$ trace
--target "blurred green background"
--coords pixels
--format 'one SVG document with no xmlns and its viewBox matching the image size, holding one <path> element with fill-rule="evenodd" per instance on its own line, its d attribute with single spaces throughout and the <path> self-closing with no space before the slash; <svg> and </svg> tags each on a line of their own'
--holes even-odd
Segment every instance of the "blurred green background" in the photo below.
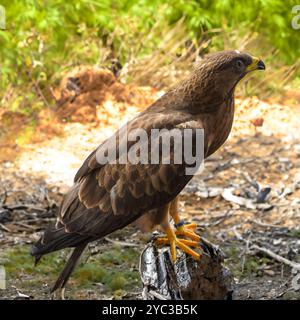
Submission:
<svg viewBox="0 0 300 320">
<path fill-rule="evenodd" d="M 206 53 L 229 48 L 245 50 L 262 57 L 267 64 L 268 72 L 263 81 L 251 83 L 242 94 L 255 94 L 263 89 L 265 95 L 280 93 L 286 85 L 298 87 L 300 83 L 299 76 L 300 30 L 293 30 L 291 23 L 293 16 L 292 9 L 296 1 L 264 0 L 245 1 L 171 0 L 167 1 L 153 0 L 103 0 L 99 1 L 87 0 L 76 1 L 50 0 L 5 0 L 0 3 L 6 10 L 6 31 L 0 31 L 0 59 L 1 73 L 0 96 L 1 107 L 14 112 L 18 112 L 34 118 L 35 114 L 44 107 L 53 105 L 53 99 L 50 88 L 58 83 L 62 73 L 76 65 L 85 64 L 109 66 L 116 61 L 127 67 L 121 72 L 122 81 L 161 88 L 167 88 L 180 78 L 192 62 Z"/>
</svg>

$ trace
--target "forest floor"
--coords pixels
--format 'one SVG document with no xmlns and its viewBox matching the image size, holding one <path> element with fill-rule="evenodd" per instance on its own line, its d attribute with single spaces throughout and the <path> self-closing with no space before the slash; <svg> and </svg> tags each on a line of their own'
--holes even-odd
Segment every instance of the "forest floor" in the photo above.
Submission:
<svg viewBox="0 0 300 320">
<path fill-rule="evenodd" d="M 299 125 L 300 111 L 297 105 L 300 101 L 300 92 L 290 92 L 282 99 L 262 102 L 257 98 L 236 98 L 236 116 L 233 130 L 226 144 L 205 162 L 205 170 L 194 178 L 181 194 L 181 213 L 187 220 L 198 222 L 200 234 L 219 246 L 226 256 L 225 264 L 229 267 L 235 277 L 234 299 L 300 299 L 300 160 Z M 38 125 L 34 128 L 35 139 L 28 138 L 21 146 L 8 139 L 2 148 L 0 170 L 0 265 L 5 266 L 7 277 L 7 290 L 0 290 L 0 299 L 51 299 L 48 292 L 69 254 L 68 249 L 49 255 L 37 267 L 33 268 L 33 260 L 28 253 L 30 245 L 36 240 L 47 224 L 55 219 L 55 213 L 63 195 L 71 184 L 76 171 L 87 155 L 119 126 L 159 97 L 162 93 L 150 88 L 141 88 L 126 86 L 115 81 L 109 74 L 84 69 L 66 76 L 57 92 L 58 107 L 54 110 L 42 113 Z M 133 299 L 141 297 L 141 285 L 138 268 L 140 252 L 152 235 L 142 233 L 134 226 L 130 226 L 90 245 L 67 287 L 66 297 L 73 299 Z M 68 90 L 68 79 L 76 79 L 75 90 Z M 15 119 L 11 126 L 20 127 Z M 20 139 L 18 132 L 13 139 Z"/>
</svg>

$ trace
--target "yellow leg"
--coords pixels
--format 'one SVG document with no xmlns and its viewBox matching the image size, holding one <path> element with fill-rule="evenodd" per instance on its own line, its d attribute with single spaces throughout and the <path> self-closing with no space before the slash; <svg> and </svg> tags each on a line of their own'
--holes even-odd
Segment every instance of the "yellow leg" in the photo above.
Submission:
<svg viewBox="0 0 300 320">
<path fill-rule="evenodd" d="M 197 229 L 197 224 L 195 223 L 189 223 L 184 225 L 185 227 L 185 228 L 195 231 L 196 227 Z"/>
<path fill-rule="evenodd" d="M 200 254 L 190 248 L 189 246 L 198 247 L 200 247 L 198 243 L 194 241 L 182 239 L 177 238 L 177 237 L 174 231 L 169 224 L 170 223 L 164 223 L 163 228 L 166 233 L 166 237 L 159 238 L 155 241 L 158 245 L 162 245 L 169 244 L 170 246 L 170 251 L 173 262 L 176 262 L 177 257 L 176 254 L 176 247 L 180 248 L 182 251 L 192 256 L 194 259 L 199 260 L 200 258 Z"/>
<path fill-rule="evenodd" d="M 195 233 L 194 230 L 196 229 L 197 225 L 194 223 L 188 224 L 184 224 L 184 222 L 180 217 L 178 213 L 178 198 L 175 198 L 172 202 L 170 206 L 169 212 L 173 219 L 175 224 L 176 229 L 175 234 L 177 235 L 181 235 L 189 238 L 195 241 L 199 241 L 200 240 L 200 236 Z"/>
</svg>

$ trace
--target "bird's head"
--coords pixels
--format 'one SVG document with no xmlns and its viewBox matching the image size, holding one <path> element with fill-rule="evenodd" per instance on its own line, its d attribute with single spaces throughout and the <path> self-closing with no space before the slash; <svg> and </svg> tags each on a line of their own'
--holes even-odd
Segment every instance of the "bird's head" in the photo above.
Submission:
<svg viewBox="0 0 300 320">
<path fill-rule="evenodd" d="M 232 88 L 247 74 L 255 70 L 265 70 L 265 65 L 262 60 L 247 53 L 241 52 L 237 50 L 233 50 L 231 51 L 224 51 L 213 54 L 208 55 L 200 62 L 199 66 L 199 70 L 207 74 L 207 78 L 211 77 L 217 80 L 218 84 L 222 85 L 224 87 Z"/>
<path fill-rule="evenodd" d="M 240 52 L 236 50 L 230 51 L 223 51 L 205 56 L 196 66 L 194 70 L 189 77 L 175 88 L 175 92 L 180 93 L 192 113 L 207 112 L 216 110 L 222 105 L 224 101 L 232 100 L 235 87 L 240 80 L 247 74 L 255 70 L 264 70 L 265 68 L 263 61 L 247 53 Z"/>
<path fill-rule="evenodd" d="M 216 71 L 221 70 L 230 73 L 237 78 L 242 77 L 248 73 L 255 70 L 264 70 L 265 66 L 264 62 L 258 58 L 246 53 L 241 52 L 237 50 L 232 50 L 228 51 L 223 51 L 213 54 L 208 55 L 203 59 L 204 64 L 210 65 L 210 67 Z"/>
</svg>

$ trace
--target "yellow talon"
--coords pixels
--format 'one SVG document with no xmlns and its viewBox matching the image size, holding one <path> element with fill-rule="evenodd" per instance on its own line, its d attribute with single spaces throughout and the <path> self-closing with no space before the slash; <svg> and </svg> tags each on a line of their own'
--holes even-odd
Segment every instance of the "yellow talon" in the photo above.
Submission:
<svg viewBox="0 0 300 320">
<path fill-rule="evenodd" d="M 185 225 L 178 227 L 176 231 L 175 232 L 176 235 L 181 235 L 189 238 L 195 241 L 200 241 L 200 236 L 195 233 L 194 231 L 190 230 L 190 228 Z"/>
<path fill-rule="evenodd" d="M 185 244 L 185 245 L 197 248 L 200 248 L 200 246 L 198 242 L 190 240 L 184 239 L 179 239 L 181 243 Z M 156 244 L 159 245 L 168 245 L 170 241 L 168 238 L 164 237 L 161 237 L 156 239 Z"/>
<path fill-rule="evenodd" d="M 196 252 L 189 247 L 183 243 L 181 239 L 176 239 L 175 243 L 176 243 L 179 248 L 186 253 L 190 255 L 196 260 L 200 260 L 200 254 Z M 176 260 L 177 259 L 173 260 L 175 262 Z"/>
<path fill-rule="evenodd" d="M 189 247 L 194 247 L 199 248 L 199 244 L 195 241 L 185 239 L 181 239 L 177 238 L 175 233 L 173 229 L 169 226 L 168 225 L 165 229 L 167 237 L 162 237 L 157 239 L 156 242 L 159 245 L 164 245 L 169 244 L 170 246 L 170 251 L 173 262 L 175 263 L 177 258 L 176 253 L 176 247 L 180 248 L 182 251 L 192 256 L 194 259 L 199 260 L 201 255 Z"/>
<path fill-rule="evenodd" d="M 197 226 L 197 224 L 195 223 L 187 223 L 189 224 L 185 224 L 184 227 L 190 229 L 194 230 L 192 231 L 196 230 Z"/>
</svg>

